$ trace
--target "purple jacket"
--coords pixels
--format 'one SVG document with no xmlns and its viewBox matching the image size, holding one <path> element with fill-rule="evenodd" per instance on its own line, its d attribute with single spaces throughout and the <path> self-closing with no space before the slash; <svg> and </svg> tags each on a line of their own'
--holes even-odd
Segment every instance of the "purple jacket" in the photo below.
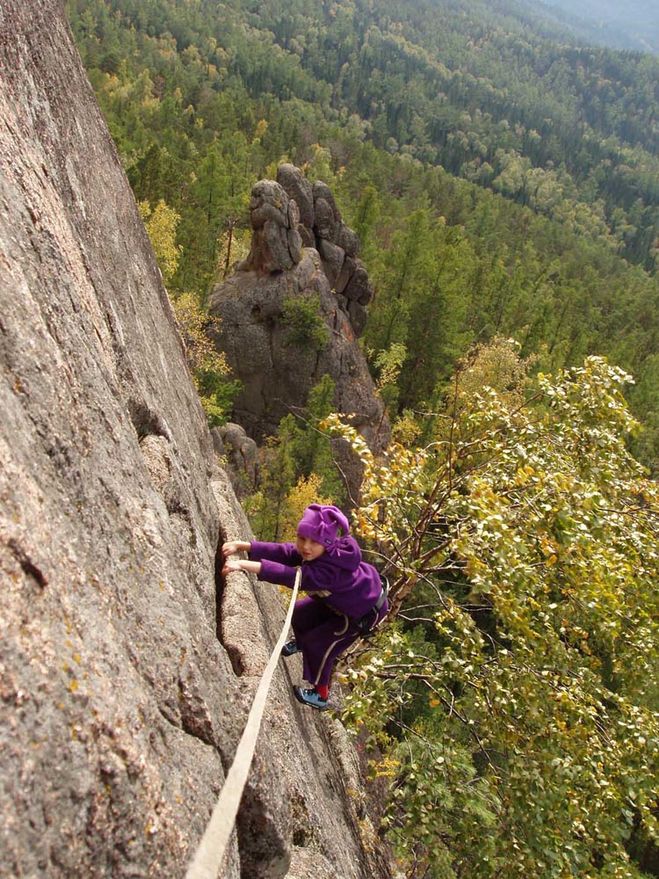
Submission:
<svg viewBox="0 0 659 879">
<path fill-rule="evenodd" d="M 293 543 L 271 543 L 252 541 L 248 555 L 249 559 L 261 562 L 261 572 L 257 579 L 293 588 L 297 566 L 301 566 L 302 571 L 301 588 L 310 593 L 321 590 L 331 593 L 326 600 L 332 608 L 356 620 L 372 609 L 382 590 L 380 576 L 375 568 L 362 560 L 361 550 L 354 538 L 347 536 L 339 539 L 318 558 L 312 561 L 304 561 Z"/>
</svg>

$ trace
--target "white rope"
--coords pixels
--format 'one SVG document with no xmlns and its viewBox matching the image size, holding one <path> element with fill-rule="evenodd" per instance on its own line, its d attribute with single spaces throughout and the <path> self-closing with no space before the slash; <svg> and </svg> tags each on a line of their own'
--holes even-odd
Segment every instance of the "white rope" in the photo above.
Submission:
<svg viewBox="0 0 659 879">
<path fill-rule="evenodd" d="M 203 836 L 186 874 L 186 879 L 218 879 L 218 875 L 233 828 L 253 757 L 270 684 L 289 628 L 301 578 L 301 569 L 298 568 L 286 619 L 280 636 L 260 681 L 232 764 Z"/>
</svg>

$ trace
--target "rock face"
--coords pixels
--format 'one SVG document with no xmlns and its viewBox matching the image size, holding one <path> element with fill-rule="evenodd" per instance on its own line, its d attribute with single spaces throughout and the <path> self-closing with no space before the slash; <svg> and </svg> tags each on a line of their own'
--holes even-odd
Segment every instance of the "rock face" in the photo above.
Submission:
<svg viewBox="0 0 659 879">
<path fill-rule="evenodd" d="M 283 188 L 273 181 L 263 180 L 256 184 L 252 191 L 250 207 L 250 218 L 253 231 L 251 250 L 246 260 L 240 265 L 240 270 L 268 274 L 290 269 L 300 261 L 302 254 L 302 241 L 298 228 L 300 213 L 295 201 L 290 199 Z"/>
<path fill-rule="evenodd" d="M 0 444 L 0 572 L 3 605 L 0 630 L 0 876 L 59 878 L 181 877 L 202 834 L 235 749 L 251 699 L 285 615 L 278 590 L 235 574 L 225 583 L 218 572 L 218 542 L 248 534 L 247 523 L 224 473 L 217 467 L 210 436 L 188 372 L 172 312 L 126 180 L 72 43 L 58 0 L 4 0 L 0 14 Z M 255 760 L 227 860 L 219 875 L 231 879 L 334 876 L 350 879 L 390 876 L 364 834 L 354 753 L 338 720 L 303 709 L 290 696 L 290 674 L 300 674 L 296 659 L 278 668 Z"/>
<path fill-rule="evenodd" d="M 211 432 L 214 448 L 221 459 L 226 461 L 228 475 L 238 498 L 244 497 L 256 489 L 258 477 L 258 447 L 255 441 L 249 437 L 242 426 L 234 423 L 228 423 L 218 427 L 213 428 Z"/>
<path fill-rule="evenodd" d="M 318 181 L 311 185 L 297 167 L 287 163 L 278 167 L 277 181 L 291 199 L 295 201 L 299 210 L 299 220 L 298 231 L 305 246 L 316 247 L 321 257 L 323 270 L 342 310 L 348 315 L 355 335 L 359 336 L 363 330 L 366 322 L 366 306 L 374 296 L 365 266 L 358 258 L 359 242 L 357 235 L 343 221 L 331 190 L 325 183 Z"/>
<path fill-rule="evenodd" d="M 356 338 L 366 322 L 365 306 L 373 295 L 366 270 L 357 258 L 358 237 L 344 224 L 329 187 L 322 183 L 311 185 L 294 165 L 284 164 L 278 170 L 278 182 L 262 180 L 253 188 L 250 214 L 253 232 L 250 254 L 233 275 L 213 289 L 209 311 L 221 319 L 215 342 L 244 386 L 233 406 L 237 420 L 257 442 L 276 431 L 280 420 L 291 411 L 304 409 L 310 389 L 327 373 L 336 381 L 336 409 L 347 415 L 375 450 L 382 449 L 389 439 L 390 428 Z M 315 314 L 320 337 L 308 328 L 310 311 Z M 296 313 L 305 321 L 301 328 L 295 325 Z M 314 247 L 299 247 L 299 241 L 312 241 Z M 358 480 L 356 471 L 352 476 L 353 489 Z M 343 463 L 354 470 L 347 457 Z"/>
</svg>

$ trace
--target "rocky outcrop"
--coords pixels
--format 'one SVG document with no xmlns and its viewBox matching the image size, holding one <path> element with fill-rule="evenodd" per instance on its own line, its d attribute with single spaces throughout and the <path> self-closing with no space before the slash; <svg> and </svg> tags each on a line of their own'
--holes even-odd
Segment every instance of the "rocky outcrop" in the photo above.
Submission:
<svg viewBox="0 0 659 879">
<path fill-rule="evenodd" d="M 238 497 L 244 497 L 256 489 L 258 480 L 258 447 L 255 441 L 249 437 L 241 425 L 230 422 L 212 429 L 211 434 L 215 451 L 225 466 L 232 485 Z"/>
<path fill-rule="evenodd" d="M 244 536 L 249 528 L 224 473 L 218 468 L 204 417 L 186 367 L 183 349 L 153 256 L 126 180 L 74 49 L 57 0 L 4 0 L 0 17 L 0 499 L 0 578 L 3 596 L 0 644 L 0 876 L 103 879 L 181 877 L 207 822 L 235 749 L 251 699 L 285 615 L 279 591 L 236 573 L 225 583 L 218 573 L 218 544 L 225 538 Z M 359 795 L 346 792 L 360 777 L 345 774 L 355 755 L 337 718 L 314 714 L 290 698 L 290 675 L 300 674 L 294 664 L 278 667 L 255 760 L 222 876 L 231 879 L 333 876 L 356 879 L 389 876 L 365 835 Z"/>
<path fill-rule="evenodd" d="M 249 256 L 236 267 L 239 272 L 254 272 L 258 275 L 269 275 L 292 270 L 303 259 L 303 247 L 314 247 L 320 255 L 322 269 L 340 308 L 348 318 L 356 337 L 364 330 L 367 316 L 365 307 L 373 298 L 373 290 L 364 264 L 358 259 L 359 243 L 358 236 L 343 221 L 331 190 L 325 183 L 318 181 L 312 185 L 294 165 L 286 163 L 278 166 L 277 181 L 263 180 L 258 182 L 251 191 L 250 220 L 252 228 L 252 242 Z"/>
<path fill-rule="evenodd" d="M 254 271 L 260 274 L 269 274 L 289 270 L 299 263 L 302 256 L 302 239 L 298 230 L 300 215 L 296 202 L 289 197 L 279 184 L 268 180 L 262 180 L 254 186 L 251 194 L 250 215 L 252 230 L 252 240 L 250 252 L 246 260 L 238 266 L 238 271 Z"/>
<path fill-rule="evenodd" d="M 327 373 L 336 383 L 336 410 L 348 416 L 374 450 L 381 450 L 389 439 L 389 426 L 356 336 L 365 321 L 365 307 L 372 294 L 366 270 L 356 257 L 358 247 L 357 236 L 343 223 L 330 189 L 320 182 L 312 186 L 293 165 L 281 165 L 276 181 L 261 181 L 253 187 L 250 209 L 253 235 L 250 253 L 234 274 L 215 288 L 210 299 L 210 312 L 221 319 L 214 339 L 243 385 L 234 405 L 235 418 L 257 442 L 276 432 L 280 419 L 290 412 L 304 410 L 310 389 Z M 345 453 L 343 462 L 354 490 L 359 482 L 358 469 Z M 299 241 L 313 241 L 314 247 L 299 247 Z"/>
<path fill-rule="evenodd" d="M 321 257 L 323 270 L 342 310 L 348 315 L 355 334 L 360 335 L 364 328 L 367 316 L 365 308 L 374 296 L 366 268 L 358 257 L 359 247 L 359 236 L 344 223 L 330 187 L 318 180 L 312 185 L 294 165 L 287 163 L 279 166 L 276 180 L 298 207 L 299 217 L 298 231 L 305 246 L 316 247 Z"/>
</svg>

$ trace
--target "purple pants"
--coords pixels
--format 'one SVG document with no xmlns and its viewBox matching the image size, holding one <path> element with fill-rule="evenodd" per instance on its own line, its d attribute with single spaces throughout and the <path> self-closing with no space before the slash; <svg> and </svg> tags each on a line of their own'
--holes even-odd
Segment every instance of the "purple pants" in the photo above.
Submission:
<svg viewBox="0 0 659 879">
<path fill-rule="evenodd" d="M 306 597 L 296 602 L 292 617 L 292 625 L 296 642 L 302 653 L 304 679 L 313 685 L 329 685 L 336 660 L 360 635 L 356 623 L 343 614 L 334 611 L 322 600 Z M 380 619 L 385 615 L 387 606 L 386 602 L 379 615 Z"/>
</svg>

